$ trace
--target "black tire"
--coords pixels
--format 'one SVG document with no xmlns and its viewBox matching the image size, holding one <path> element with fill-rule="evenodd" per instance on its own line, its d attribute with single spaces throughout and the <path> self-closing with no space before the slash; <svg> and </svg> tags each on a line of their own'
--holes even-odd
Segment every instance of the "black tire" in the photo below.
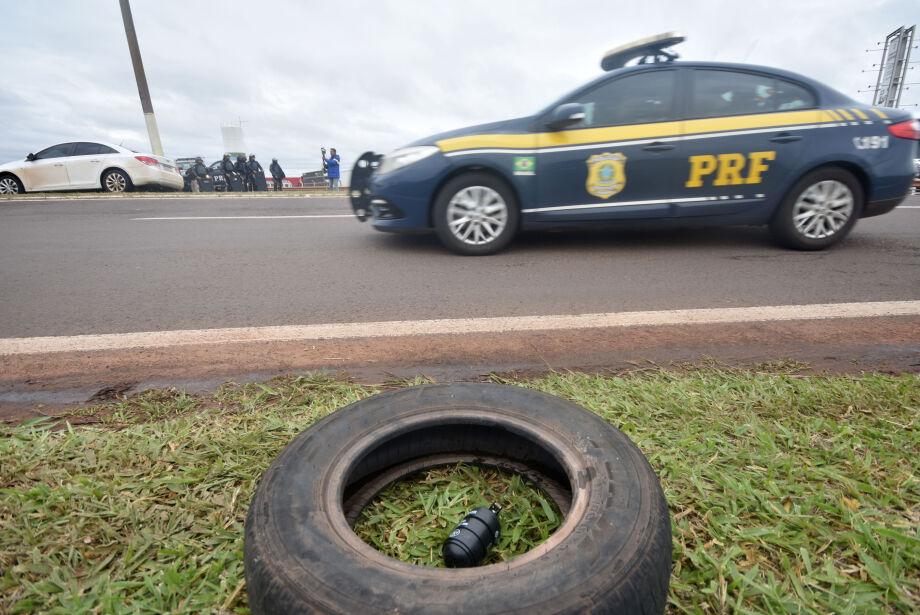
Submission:
<svg viewBox="0 0 920 615">
<path fill-rule="evenodd" d="M 798 250 L 820 250 L 829 247 L 843 239 L 853 228 L 864 207 L 864 195 L 862 186 L 852 173 L 837 167 L 825 167 L 806 174 L 790 189 L 774 216 L 769 227 L 773 236 L 781 245 Z"/>
<path fill-rule="evenodd" d="M 663 613 L 667 598 L 672 548 L 669 512 L 658 479 L 638 448 L 618 429 L 575 404 L 532 390 L 491 384 L 467 383 L 413 387 L 371 397 L 333 413 L 293 439 L 273 462 L 258 485 L 245 525 L 244 561 L 249 606 L 253 614 L 318 613 L 357 614 L 389 613 L 442 615 L 506 613 Z M 529 477 L 544 486 L 566 516 L 562 525 L 541 546 L 499 565 L 457 569 L 414 566 L 388 557 L 356 537 L 346 516 L 351 518 L 388 483 L 423 468 L 463 459 L 519 471 L 524 466 Z"/>
<path fill-rule="evenodd" d="M 487 255 L 496 253 L 508 245 L 518 230 L 520 215 L 520 210 L 513 192 L 503 180 L 487 173 L 467 173 L 450 180 L 439 192 L 436 198 L 433 213 L 434 228 L 443 245 L 460 255 Z M 465 217 L 458 218 L 463 212 L 469 212 Z"/>
<path fill-rule="evenodd" d="M 102 190 L 111 193 L 119 193 L 131 191 L 133 187 L 131 180 L 127 173 L 119 169 L 110 169 L 105 172 L 101 178 Z"/>
<path fill-rule="evenodd" d="M 0 195 L 5 194 L 21 194 L 25 192 L 24 187 L 20 180 L 16 176 L 7 173 L 7 174 L 0 175 Z"/>
</svg>

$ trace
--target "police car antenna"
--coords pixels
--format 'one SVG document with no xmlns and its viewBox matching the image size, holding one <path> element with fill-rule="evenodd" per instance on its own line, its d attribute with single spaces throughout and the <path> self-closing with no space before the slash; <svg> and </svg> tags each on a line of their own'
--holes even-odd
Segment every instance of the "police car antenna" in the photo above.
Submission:
<svg viewBox="0 0 920 615">
<path fill-rule="evenodd" d="M 667 49 L 686 40 L 685 36 L 676 31 L 672 31 L 638 40 L 618 47 L 607 52 L 602 59 L 601 66 L 603 70 L 609 71 L 621 68 L 631 61 L 638 59 L 638 64 L 653 64 L 673 61 L 679 57 L 677 53 Z"/>
</svg>

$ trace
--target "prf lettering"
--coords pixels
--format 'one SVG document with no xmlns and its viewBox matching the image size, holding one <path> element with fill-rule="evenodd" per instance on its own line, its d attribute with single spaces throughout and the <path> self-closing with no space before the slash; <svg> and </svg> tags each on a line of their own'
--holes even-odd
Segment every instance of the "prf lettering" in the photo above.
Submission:
<svg viewBox="0 0 920 615">
<path fill-rule="evenodd" d="M 746 155 L 739 153 L 731 153 L 715 155 L 698 155 L 689 157 L 690 169 L 689 178 L 685 184 L 686 187 L 700 187 L 704 185 L 703 177 L 715 174 L 715 178 L 712 182 L 712 186 L 722 186 L 744 184 L 757 184 L 762 182 L 762 173 L 768 170 L 768 166 L 764 161 L 775 160 L 776 151 L 764 151 L 762 152 L 751 152 Z M 746 176 L 742 175 L 746 169 Z"/>
</svg>

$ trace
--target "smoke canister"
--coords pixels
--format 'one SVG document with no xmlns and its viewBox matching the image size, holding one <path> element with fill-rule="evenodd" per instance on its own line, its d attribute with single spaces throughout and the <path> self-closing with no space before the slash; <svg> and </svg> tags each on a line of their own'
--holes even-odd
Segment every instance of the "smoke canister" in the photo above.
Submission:
<svg viewBox="0 0 920 615">
<path fill-rule="evenodd" d="M 476 508 L 469 512 L 460 523 L 450 534 L 444 544 L 442 551 L 446 565 L 450 567 L 470 567 L 478 565 L 485 557 L 499 538 L 501 529 L 498 515 L 502 507 L 493 502 L 489 508 L 481 507 Z"/>
</svg>

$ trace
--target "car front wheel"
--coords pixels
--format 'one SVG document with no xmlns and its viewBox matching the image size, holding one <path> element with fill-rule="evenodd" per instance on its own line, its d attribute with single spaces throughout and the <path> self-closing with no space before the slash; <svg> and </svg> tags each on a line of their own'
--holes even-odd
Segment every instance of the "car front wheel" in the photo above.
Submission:
<svg viewBox="0 0 920 615">
<path fill-rule="evenodd" d="M 102 187 L 105 192 L 114 193 L 120 193 L 130 191 L 132 187 L 131 181 L 126 173 L 117 169 L 107 171 L 103 176 L 102 181 Z"/>
<path fill-rule="evenodd" d="M 11 175 L 7 175 L 0 177 L 0 194 L 17 194 L 25 192 L 21 182 L 15 177 Z"/>
<path fill-rule="evenodd" d="M 829 247 L 844 238 L 852 229 L 863 208 L 864 197 L 861 185 L 850 172 L 839 168 L 826 168 L 813 171 L 798 181 L 786 196 L 770 224 L 770 229 L 775 238 L 786 247 L 802 250 L 819 250 Z"/>
<path fill-rule="evenodd" d="M 437 197 L 434 210 L 434 227 L 439 238 L 444 245 L 455 252 L 464 255 L 486 255 L 495 253 L 507 246 L 517 231 L 520 214 L 513 192 L 502 180 L 485 173 L 471 173 L 457 177 L 446 184 Z"/>
</svg>

